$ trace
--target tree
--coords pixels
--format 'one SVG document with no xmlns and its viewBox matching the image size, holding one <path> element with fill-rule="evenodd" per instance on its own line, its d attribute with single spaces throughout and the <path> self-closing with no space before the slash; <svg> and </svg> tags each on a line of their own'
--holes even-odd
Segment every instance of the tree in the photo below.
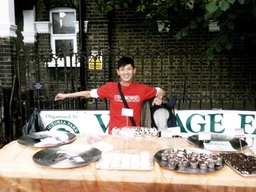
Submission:
<svg viewBox="0 0 256 192">
<path fill-rule="evenodd" d="M 102 12 L 110 12 L 135 6 L 137 11 L 143 13 L 145 17 L 145 21 L 155 22 L 159 20 L 173 22 L 182 20 L 185 25 L 178 29 L 175 36 L 176 39 L 182 39 L 190 35 L 191 31 L 197 28 L 207 28 L 213 22 L 217 22 L 219 29 L 211 39 L 206 50 L 206 54 L 209 58 L 213 58 L 216 53 L 228 51 L 234 48 L 238 40 L 241 44 L 245 42 L 250 42 L 252 46 L 256 46 L 256 7 L 255 0 L 140 0 L 138 3 L 138 0 L 96 0 L 96 9 Z"/>
</svg>

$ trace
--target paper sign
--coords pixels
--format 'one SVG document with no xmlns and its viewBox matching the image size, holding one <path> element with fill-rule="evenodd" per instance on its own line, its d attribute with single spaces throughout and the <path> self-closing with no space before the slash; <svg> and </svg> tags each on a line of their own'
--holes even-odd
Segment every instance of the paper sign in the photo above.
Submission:
<svg viewBox="0 0 256 192">
<path fill-rule="evenodd" d="M 174 127 L 167 128 L 167 130 L 171 130 L 174 137 L 176 135 L 181 135 L 180 127 L 178 126 Z"/>
<path fill-rule="evenodd" d="M 203 143 L 204 147 L 204 149 L 212 151 L 235 151 L 237 150 L 233 148 L 229 141 L 211 141 L 208 143 Z"/>
<path fill-rule="evenodd" d="M 238 137 L 244 137 L 244 132 L 242 128 L 236 128 L 234 129 L 235 133 L 235 136 Z"/>
<path fill-rule="evenodd" d="M 133 109 L 122 108 L 122 114 L 120 115 L 124 116 L 133 117 Z"/>
<path fill-rule="evenodd" d="M 176 126 L 178 127 L 172 127 L 162 130 L 161 131 L 161 137 L 168 137 L 166 138 L 170 137 L 170 138 L 172 137 L 179 136 L 181 135 L 180 128 L 181 127 Z"/>
<path fill-rule="evenodd" d="M 161 137 L 172 138 L 173 134 L 173 131 L 171 130 L 161 130 Z"/>
<path fill-rule="evenodd" d="M 201 140 L 211 140 L 211 133 L 209 132 L 200 132 L 198 136 L 198 139 Z"/>
</svg>

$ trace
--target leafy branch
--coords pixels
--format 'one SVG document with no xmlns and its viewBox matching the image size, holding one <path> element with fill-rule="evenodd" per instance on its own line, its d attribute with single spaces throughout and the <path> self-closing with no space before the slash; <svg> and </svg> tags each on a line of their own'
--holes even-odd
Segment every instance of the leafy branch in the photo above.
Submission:
<svg viewBox="0 0 256 192">
<path fill-rule="evenodd" d="M 213 33 L 212 38 L 209 42 L 206 52 L 207 56 L 211 58 L 217 53 L 228 51 L 235 47 L 235 45 L 238 40 L 242 42 L 249 42 L 255 45 L 256 43 L 256 8 L 254 0 L 139 0 L 95 0 L 95 8 L 100 11 L 105 13 L 128 8 L 135 7 L 137 12 L 143 13 L 145 17 L 145 21 L 154 22 L 161 20 L 162 21 L 168 20 L 169 22 L 174 24 L 175 22 L 184 25 L 178 25 L 181 27 L 176 31 L 175 38 L 179 40 L 183 39 L 190 35 L 190 32 L 198 28 L 208 28 L 209 24 L 216 21 L 219 27 L 219 31 Z"/>
</svg>

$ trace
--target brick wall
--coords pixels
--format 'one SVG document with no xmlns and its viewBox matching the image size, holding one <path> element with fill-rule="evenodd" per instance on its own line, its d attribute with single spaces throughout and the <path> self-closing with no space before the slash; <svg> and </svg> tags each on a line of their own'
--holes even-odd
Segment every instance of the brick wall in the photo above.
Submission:
<svg viewBox="0 0 256 192">
<path fill-rule="evenodd" d="M 12 82 L 14 74 L 15 67 L 14 58 L 12 54 L 16 40 L 15 38 L 0 38 L 0 61 L 1 65 L 0 82 L 1 87 L 10 88 L 12 87 Z"/>
<path fill-rule="evenodd" d="M 117 79 L 115 71 L 117 60 L 124 54 L 132 56 L 135 59 L 137 70 L 136 80 L 151 85 L 160 86 L 167 90 L 170 95 L 184 96 L 193 98 L 197 98 L 193 102 L 198 103 L 200 97 L 210 96 L 217 100 L 231 94 L 239 99 L 245 95 L 250 95 L 255 94 L 256 86 L 256 80 L 253 74 L 256 72 L 255 57 L 252 50 L 251 44 L 242 45 L 238 42 L 234 51 L 222 55 L 218 55 L 214 60 L 210 61 L 200 56 L 209 42 L 210 37 L 216 35 L 206 29 L 197 30 L 193 31 L 189 37 L 179 41 L 174 38 L 176 30 L 183 23 L 175 22 L 170 26 L 170 32 L 158 32 L 156 23 L 148 23 L 144 22 L 143 17 L 133 9 L 117 11 L 110 14 L 99 13 L 93 9 L 93 1 L 88 0 L 84 8 L 85 20 L 89 21 L 88 26 L 88 30 L 85 36 L 85 43 L 87 50 L 97 51 L 100 47 L 106 53 L 110 50 L 114 50 L 115 54 L 111 59 L 107 58 L 104 62 L 106 64 L 105 71 L 96 71 L 88 70 L 87 77 L 88 89 L 97 87 L 106 81 Z M 38 21 L 49 21 L 49 14 L 43 0 L 38 0 L 36 7 L 37 12 L 36 17 Z M 50 35 L 46 34 L 39 34 L 37 37 L 37 47 L 39 52 L 49 50 Z M 240 48 L 244 46 L 247 48 L 246 52 L 241 52 Z"/>
</svg>

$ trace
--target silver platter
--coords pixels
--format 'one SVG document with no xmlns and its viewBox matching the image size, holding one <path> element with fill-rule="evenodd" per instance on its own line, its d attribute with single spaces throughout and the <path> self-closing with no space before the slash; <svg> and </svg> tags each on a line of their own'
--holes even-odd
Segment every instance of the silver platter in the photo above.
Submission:
<svg viewBox="0 0 256 192">
<path fill-rule="evenodd" d="M 211 140 L 205 140 L 207 141 L 199 140 L 199 135 L 193 135 L 188 137 L 187 140 L 189 143 L 193 145 L 202 149 L 204 149 L 204 143 L 209 143 L 210 141 L 227 142 L 225 141 L 229 142 L 232 147 L 236 150 L 241 150 L 247 147 L 249 147 L 248 146 L 247 142 L 242 139 L 237 138 L 232 136 L 226 135 L 215 134 L 211 134 Z"/>
<path fill-rule="evenodd" d="M 87 165 L 100 159 L 102 154 L 101 151 L 88 145 L 77 145 L 72 144 L 68 145 L 64 145 L 59 147 L 55 147 L 44 149 L 40 151 L 33 155 L 33 158 L 34 162 L 40 165 L 52 168 L 73 168 Z"/>
<path fill-rule="evenodd" d="M 17 142 L 23 145 L 35 147 L 52 147 L 59 146 L 73 142 L 76 138 L 76 135 L 72 133 L 68 132 L 60 131 L 40 131 L 42 132 L 38 132 L 22 136 L 19 138 L 18 138 Z"/>
<path fill-rule="evenodd" d="M 192 168 L 192 167 L 188 165 L 188 166 L 184 168 L 180 168 L 179 166 L 175 166 L 175 168 L 170 168 L 168 164 L 168 161 L 163 160 L 161 155 L 164 151 L 173 150 L 178 150 L 180 149 L 175 149 L 169 148 L 167 149 L 163 149 L 154 154 L 154 160 L 162 167 L 166 169 L 182 173 L 195 174 L 204 174 L 217 171 L 223 168 L 224 164 L 225 164 L 223 159 L 221 163 L 221 165 L 215 166 L 213 168 L 200 169 L 198 165 L 196 168 Z M 215 154 L 211 152 L 206 150 L 195 148 L 184 148 L 180 150 L 186 150 L 188 154 L 189 153 L 204 154 L 208 155 L 213 154 Z"/>
</svg>

